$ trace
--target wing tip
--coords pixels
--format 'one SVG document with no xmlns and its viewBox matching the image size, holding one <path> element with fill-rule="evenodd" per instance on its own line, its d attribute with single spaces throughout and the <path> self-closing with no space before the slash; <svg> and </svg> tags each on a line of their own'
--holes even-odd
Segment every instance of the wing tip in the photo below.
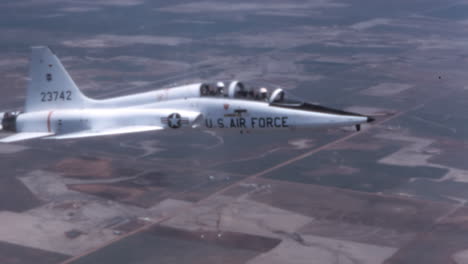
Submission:
<svg viewBox="0 0 468 264">
<path fill-rule="evenodd" d="M 41 138 L 53 135 L 53 133 L 43 133 L 37 132 L 39 133 L 33 132 L 29 132 L 31 133 L 19 133 L 8 136 L 1 139 L 0 138 L 0 143 L 10 143 L 27 140 L 39 138 Z"/>
<path fill-rule="evenodd" d="M 113 129 L 92 131 L 82 131 L 74 133 L 59 135 L 48 137 L 44 139 L 49 139 L 53 140 L 54 139 L 58 140 L 63 139 L 74 139 L 94 137 L 107 136 L 115 136 L 124 134 L 139 133 L 144 132 L 157 131 L 165 128 L 158 126 L 132 126 L 130 127 L 125 127 L 117 129 Z"/>
</svg>

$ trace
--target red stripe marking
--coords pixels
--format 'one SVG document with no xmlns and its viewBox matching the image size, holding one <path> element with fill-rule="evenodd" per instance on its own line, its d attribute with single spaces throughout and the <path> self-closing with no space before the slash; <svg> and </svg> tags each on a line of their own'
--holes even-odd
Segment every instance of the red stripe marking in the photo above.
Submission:
<svg viewBox="0 0 468 264">
<path fill-rule="evenodd" d="M 48 113 L 47 122 L 47 127 L 49 134 L 51 131 L 51 117 L 53 113 L 53 111 L 51 111 Z"/>
</svg>

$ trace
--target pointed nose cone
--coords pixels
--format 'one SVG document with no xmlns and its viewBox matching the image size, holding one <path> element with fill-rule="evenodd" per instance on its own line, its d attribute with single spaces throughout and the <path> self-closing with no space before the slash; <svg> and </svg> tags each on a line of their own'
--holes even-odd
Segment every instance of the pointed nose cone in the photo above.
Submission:
<svg viewBox="0 0 468 264">
<path fill-rule="evenodd" d="M 358 125 L 364 123 L 370 123 L 376 120 L 373 117 L 360 114 L 332 108 L 327 107 L 319 105 L 308 103 L 303 103 L 295 105 L 293 104 L 273 104 L 274 108 L 275 107 L 285 108 L 311 113 L 310 120 L 298 125 L 296 126 L 301 126 L 301 125 L 306 127 L 311 126 L 320 127 L 318 126 L 326 127 L 353 126 Z"/>
</svg>

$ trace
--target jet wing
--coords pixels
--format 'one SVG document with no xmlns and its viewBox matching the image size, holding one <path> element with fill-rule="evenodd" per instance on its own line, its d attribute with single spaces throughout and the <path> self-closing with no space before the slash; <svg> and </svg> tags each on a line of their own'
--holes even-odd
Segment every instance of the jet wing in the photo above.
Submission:
<svg viewBox="0 0 468 264">
<path fill-rule="evenodd" d="M 45 139 L 71 139 L 91 137 L 116 135 L 133 133 L 153 131 L 162 130 L 164 127 L 154 126 L 131 126 L 125 127 L 112 129 L 94 130 L 89 130 L 72 133 L 55 136 L 48 137 Z"/>
<path fill-rule="evenodd" d="M 40 138 L 50 136 L 54 134 L 52 133 L 32 132 L 22 132 L 24 133 L 19 133 L 0 139 L 0 142 L 3 143 L 9 143 L 13 142 L 26 140 L 31 139 Z"/>
</svg>

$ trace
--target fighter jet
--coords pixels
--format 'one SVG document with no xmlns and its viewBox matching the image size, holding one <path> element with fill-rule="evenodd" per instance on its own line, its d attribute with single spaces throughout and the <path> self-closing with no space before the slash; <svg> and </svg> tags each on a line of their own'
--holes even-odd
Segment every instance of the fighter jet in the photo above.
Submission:
<svg viewBox="0 0 468 264">
<path fill-rule="evenodd" d="M 188 129 L 221 130 L 233 129 L 245 133 L 261 130 L 292 130 L 302 128 L 327 128 L 347 126 L 355 126 L 359 130 L 362 123 L 372 122 L 373 118 L 364 115 L 343 111 L 301 101 L 290 99 L 287 92 L 279 87 L 271 91 L 264 87 L 249 87 L 238 81 L 210 83 L 196 83 L 142 93 L 101 100 L 90 99 L 81 92 L 56 55 L 46 46 L 33 47 L 30 62 L 29 80 L 24 111 L 0 113 L 2 130 L 16 133 L 0 140 L 0 142 L 6 143 L 38 138 L 53 139 L 72 139 L 164 130 Z"/>
</svg>

